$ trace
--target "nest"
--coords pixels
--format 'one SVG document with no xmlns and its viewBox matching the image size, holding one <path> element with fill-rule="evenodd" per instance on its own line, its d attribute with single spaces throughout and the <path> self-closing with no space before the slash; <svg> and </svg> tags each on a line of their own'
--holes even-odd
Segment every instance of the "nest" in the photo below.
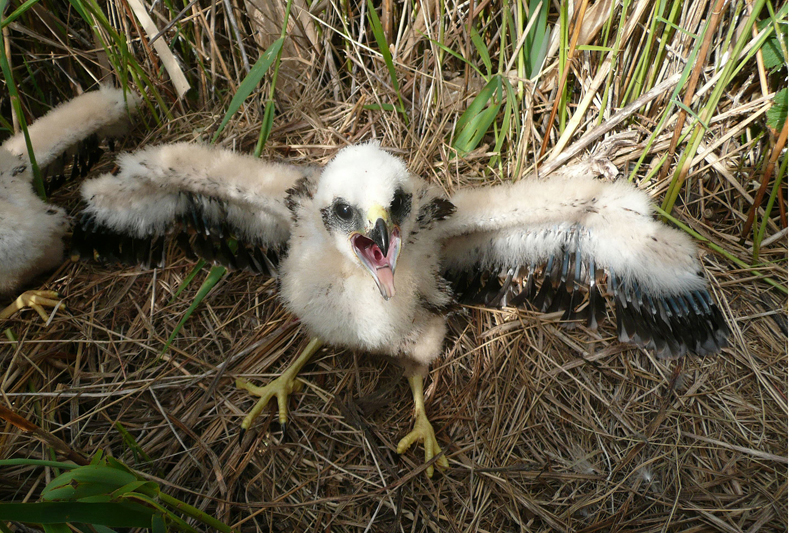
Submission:
<svg viewBox="0 0 800 533">
<path fill-rule="evenodd" d="M 470 307 L 453 317 L 443 356 L 433 364 L 426 386 L 426 409 L 452 467 L 429 481 L 419 447 L 398 457 L 395 444 L 412 426 L 412 399 L 400 369 L 391 359 L 326 348 L 301 373 L 304 389 L 290 397 L 290 422 L 282 433 L 273 402 L 240 443 L 238 425 L 255 400 L 232 385 L 237 377 L 262 383 L 278 375 L 307 340 L 301 325 L 281 308 L 275 279 L 244 273 L 225 275 L 168 343 L 195 298 L 209 267 L 192 276 L 195 265 L 176 248 L 167 251 L 164 267 L 150 270 L 69 261 L 37 284 L 67 296 L 47 325 L 31 312 L 22 312 L 4 325 L 15 339 L 0 342 L 3 404 L 41 429 L 33 433 L 6 423 L 0 436 L 0 457 L 50 459 L 69 451 L 87 458 L 99 450 L 120 459 L 172 495 L 243 531 L 663 531 L 778 531 L 787 528 L 788 482 L 787 322 L 788 244 L 780 212 L 758 210 L 765 229 L 757 267 L 752 269 L 753 243 L 739 239 L 777 137 L 764 126 L 766 101 L 754 61 L 725 87 L 702 144 L 713 154 L 692 165 L 672 214 L 712 243 L 701 261 L 732 332 L 731 347 L 719 355 L 663 362 L 647 351 L 618 343 L 612 320 L 596 331 L 558 326 L 560 314 Z M 519 95 L 514 124 L 498 147 L 491 128 L 468 153 L 454 151 L 456 122 L 486 82 L 432 39 L 481 66 L 481 54 L 462 27 L 473 27 L 486 43 L 490 62 L 507 61 L 515 46 L 502 39 L 503 21 L 482 4 L 462 12 L 425 1 L 417 7 L 384 4 L 384 33 L 393 47 L 394 76 L 384 60 L 363 6 L 294 7 L 278 77 L 265 81 L 225 127 L 217 142 L 245 152 L 256 146 L 265 101 L 277 103 L 264 157 L 323 165 L 341 145 L 376 137 L 407 160 L 412 170 L 447 189 L 517 179 L 544 167 L 538 156 L 544 139 L 550 151 L 596 78 L 605 56 L 596 52 L 575 53 L 568 96 L 559 90 L 558 55 L 547 57 L 538 83 L 518 79 L 516 71 L 502 71 Z M 194 90 L 181 100 L 131 17 L 111 2 L 107 12 L 152 84 L 146 92 L 151 103 L 162 97 L 166 105 L 144 116 L 121 149 L 179 140 L 208 141 L 247 72 L 241 52 L 245 50 L 249 68 L 281 29 L 249 12 L 260 2 L 235 2 L 228 13 L 222 3 L 205 9 L 194 4 L 167 32 Z M 30 114 L 68 96 L 61 87 L 89 87 L 88 76 L 115 79 L 103 52 L 92 51 L 90 27 L 73 15 L 32 9 L 9 27 L 14 66 L 59 54 L 30 78 L 17 80 Z M 630 178 L 642 181 L 658 202 L 667 194 L 672 174 L 642 180 L 667 154 L 680 107 L 667 114 L 667 129 L 646 147 L 671 93 L 666 92 L 628 115 L 625 128 L 639 129 L 641 141 L 613 155 L 625 178 L 646 149 L 645 164 Z M 648 6 L 620 45 L 618 74 L 603 83 L 566 149 L 595 134 L 599 99 L 608 86 L 613 116 L 648 33 Z M 6 467 L 0 476 L 0 500 L 34 501 L 53 474 L 51 468 Z M 692 51 L 689 38 L 671 32 L 658 82 L 684 68 L 676 54 Z M 701 99 L 728 33 L 717 29 L 696 92 Z M 695 34 L 705 25 L 704 8 L 688 3 L 676 22 Z M 74 39 L 64 46 L 51 43 L 46 22 L 61 16 Z M 49 200 L 78 210 L 77 182 L 68 180 Z M 559 92 L 572 106 L 547 129 L 553 101 Z M 724 9 L 719 28 L 743 24 L 733 7 Z M 91 172 L 110 171 L 114 157 L 107 153 Z M 174 15 L 158 8 L 154 16 L 161 29 Z M 760 113 L 761 134 L 753 140 L 751 116 Z M 600 43 L 600 34 L 585 37 L 585 44 Z M 565 163 L 582 156 L 581 147 Z"/>
</svg>

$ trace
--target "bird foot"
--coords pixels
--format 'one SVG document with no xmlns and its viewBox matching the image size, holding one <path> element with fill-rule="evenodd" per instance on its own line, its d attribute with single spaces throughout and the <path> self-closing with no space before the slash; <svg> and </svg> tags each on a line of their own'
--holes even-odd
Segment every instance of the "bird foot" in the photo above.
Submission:
<svg viewBox="0 0 800 533">
<path fill-rule="evenodd" d="M 285 429 L 288 418 L 288 410 L 287 406 L 289 394 L 299 391 L 302 387 L 302 383 L 293 377 L 285 373 L 281 376 L 270 382 L 265 386 L 260 387 L 241 379 L 237 379 L 235 383 L 237 388 L 246 390 L 251 394 L 260 398 L 256 404 L 247 415 L 241 424 L 242 432 L 248 430 L 257 416 L 261 413 L 271 399 L 275 397 L 278 404 L 278 417 L 282 430 Z"/>
<path fill-rule="evenodd" d="M 431 463 L 426 469 L 426 473 L 429 478 L 433 477 L 435 463 L 441 469 L 445 469 L 449 467 L 449 462 L 445 456 L 441 454 L 442 450 L 436 439 L 434 431 L 424 411 L 417 414 L 415 425 L 411 432 L 406 435 L 399 443 L 397 447 L 397 452 L 401 454 L 410 448 L 411 445 L 417 442 L 423 442 L 425 450 L 425 458 L 426 462 L 430 461 L 435 455 L 440 454 L 433 465 Z"/>
<path fill-rule="evenodd" d="M 46 323 L 50 316 L 45 312 L 42 306 L 57 307 L 60 303 L 59 295 L 56 291 L 36 290 L 31 291 L 27 291 L 22 294 L 10 305 L 0 312 L 0 320 L 4 320 L 20 310 L 27 307 L 36 311 Z"/>
</svg>

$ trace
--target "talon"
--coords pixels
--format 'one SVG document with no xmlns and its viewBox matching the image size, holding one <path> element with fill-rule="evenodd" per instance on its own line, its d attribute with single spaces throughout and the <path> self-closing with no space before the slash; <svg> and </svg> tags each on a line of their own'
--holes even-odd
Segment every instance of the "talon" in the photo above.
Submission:
<svg viewBox="0 0 800 533">
<path fill-rule="evenodd" d="M 413 443 L 422 442 L 425 449 L 425 461 L 428 462 L 438 455 L 438 458 L 426 468 L 426 473 L 429 478 L 432 478 L 434 474 L 434 464 L 438 465 L 441 469 L 445 469 L 449 467 L 449 463 L 446 457 L 442 454 L 442 450 L 438 443 L 432 426 L 423 412 L 417 416 L 414 429 L 401 440 L 397 447 L 397 453 L 401 454 L 408 450 Z"/>
<path fill-rule="evenodd" d="M 320 340 L 313 338 L 297 358 L 283 374 L 263 387 L 259 387 L 239 378 L 235 380 L 236 388 L 246 390 L 251 394 L 260 398 L 242 422 L 241 426 L 243 431 L 249 429 L 255 419 L 263 410 L 271 399 L 275 397 L 278 404 L 278 416 L 282 433 L 285 434 L 288 417 L 288 396 L 302 388 L 302 383 L 295 378 L 303 366 L 322 345 Z"/>
<path fill-rule="evenodd" d="M 239 431 L 238 438 L 238 444 L 241 446 L 243 442 L 244 436 L 247 430 L 246 428 L 242 427 L 241 427 Z"/>
</svg>

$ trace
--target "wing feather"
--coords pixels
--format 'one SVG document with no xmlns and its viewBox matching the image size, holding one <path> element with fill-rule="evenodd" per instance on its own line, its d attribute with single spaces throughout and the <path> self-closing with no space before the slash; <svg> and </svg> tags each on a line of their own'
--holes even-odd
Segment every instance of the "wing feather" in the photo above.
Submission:
<svg viewBox="0 0 800 533">
<path fill-rule="evenodd" d="M 33 174 L 24 135 L 20 133 L 9 138 L 0 145 L 0 294 L 16 292 L 21 285 L 35 276 L 57 266 L 63 259 L 63 239 L 68 227 L 68 217 L 62 208 L 45 203 L 35 194 L 31 185 Z M 130 124 L 130 114 L 139 100 L 135 95 L 111 88 L 103 88 L 98 91 L 86 93 L 58 106 L 31 124 L 28 130 L 35 158 L 45 178 L 51 178 L 45 184 L 61 181 L 53 178 L 52 173 L 61 174 L 67 161 L 73 158 L 72 175 L 84 175 L 100 156 L 99 139 L 125 134 Z"/>
<path fill-rule="evenodd" d="M 287 192 L 299 182 L 317 179 L 318 169 L 265 161 L 216 147 L 190 143 L 153 146 L 118 157 L 119 171 L 85 182 L 81 192 L 86 205 L 73 239 L 73 254 L 129 263 L 130 254 L 123 256 L 123 249 L 151 246 L 143 265 L 158 264 L 162 259 L 154 245 L 166 235 L 178 237 L 178 243 L 187 253 L 220 263 L 229 268 L 273 273 L 278 254 L 288 239 L 293 216 L 286 202 Z"/>
<path fill-rule="evenodd" d="M 602 322 L 605 312 L 604 296 L 615 300 L 619 339 L 654 349 L 663 357 L 679 357 L 690 351 L 701 354 L 717 352 L 727 344 L 728 327 L 708 293 L 695 245 L 688 236 L 655 220 L 648 195 L 625 181 L 610 182 L 593 179 L 592 175 L 568 175 L 543 181 L 529 180 L 488 188 L 458 191 L 451 199 L 458 211 L 439 225 L 443 241 L 442 268 L 464 301 L 489 306 L 530 304 L 545 312 L 563 312 L 562 320 L 582 320 L 591 328 Z"/>
<path fill-rule="evenodd" d="M 99 90 L 85 93 L 59 105 L 29 126 L 28 131 L 38 166 L 44 167 L 91 135 L 95 135 L 100 138 L 118 137 L 126 133 L 130 125 L 130 119 L 141 99 L 133 93 L 101 85 Z M 28 156 L 24 135 L 20 133 L 6 140 L 0 147 L 17 156 Z"/>
</svg>

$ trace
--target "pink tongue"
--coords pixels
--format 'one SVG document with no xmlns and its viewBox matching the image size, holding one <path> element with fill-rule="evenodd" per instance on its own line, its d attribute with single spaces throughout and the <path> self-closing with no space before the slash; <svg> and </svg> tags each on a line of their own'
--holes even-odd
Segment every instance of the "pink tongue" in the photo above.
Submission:
<svg viewBox="0 0 800 533">
<path fill-rule="evenodd" d="M 376 274 L 383 297 L 388 299 L 394 296 L 395 292 L 393 274 L 390 267 L 381 267 L 376 269 Z"/>
</svg>

